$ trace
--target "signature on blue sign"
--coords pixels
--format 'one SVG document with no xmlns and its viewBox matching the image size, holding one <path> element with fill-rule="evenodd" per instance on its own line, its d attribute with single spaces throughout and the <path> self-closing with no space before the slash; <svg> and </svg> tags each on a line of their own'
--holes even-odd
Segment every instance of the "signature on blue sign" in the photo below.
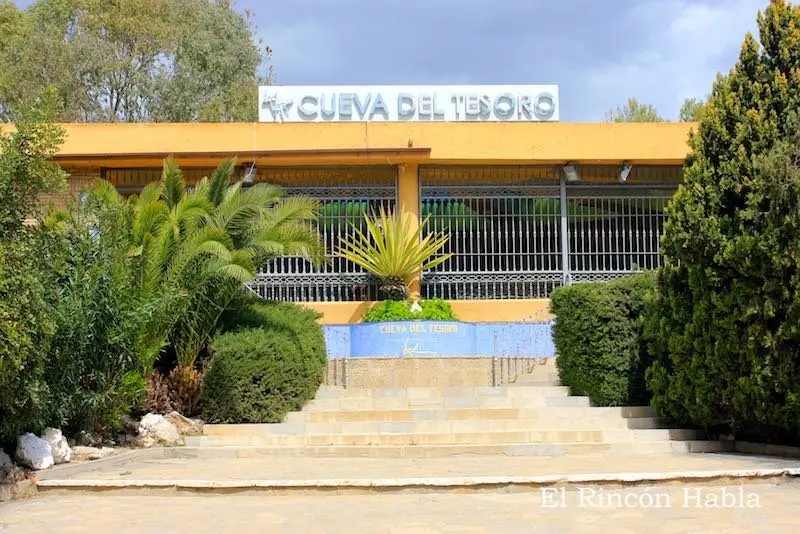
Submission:
<svg viewBox="0 0 800 534">
<path fill-rule="evenodd" d="M 404 339 L 403 354 L 405 356 L 415 356 L 424 355 L 435 356 L 437 352 L 429 351 L 419 351 L 419 343 L 414 344 L 413 346 L 409 346 L 409 339 Z"/>
</svg>

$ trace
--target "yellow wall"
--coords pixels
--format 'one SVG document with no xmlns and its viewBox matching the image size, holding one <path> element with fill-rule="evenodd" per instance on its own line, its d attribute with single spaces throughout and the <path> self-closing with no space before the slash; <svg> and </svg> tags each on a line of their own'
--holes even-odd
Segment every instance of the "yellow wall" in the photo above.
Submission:
<svg viewBox="0 0 800 534">
<path fill-rule="evenodd" d="M 521 299 L 519 300 L 493 300 L 449 301 L 456 316 L 466 322 L 506 322 L 525 321 L 538 322 L 551 320 L 553 316 L 549 311 L 549 299 Z M 350 324 L 359 322 L 365 313 L 375 302 L 314 302 L 302 304 L 323 314 L 321 324 Z"/>
<path fill-rule="evenodd" d="M 132 165 L 151 165 L 166 154 L 175 154 L 194 159 L 205 154 L 205 160 L 196 159 L 195 164 L 213 164 L 213 159 L 237 154 L 242 157 L 259 153 L 258 165 L 283 164 L 293 161 L 309 164 L 350 163 L 399 163 L 409 160 L 442 164 L 459 163 L 512 164 L 542 162 L 614 163 L 627 160 L 635 164 L 681 164 L 688 151 L 688 134 L 696 125 L 692 123 L 400 123 L 287 123 L 95 124 L 68 124 L 66 140 L 59 154 L 65 164 L 84 165 L 98 155 L 116 156 L 117 161 Z"/>
</svg>

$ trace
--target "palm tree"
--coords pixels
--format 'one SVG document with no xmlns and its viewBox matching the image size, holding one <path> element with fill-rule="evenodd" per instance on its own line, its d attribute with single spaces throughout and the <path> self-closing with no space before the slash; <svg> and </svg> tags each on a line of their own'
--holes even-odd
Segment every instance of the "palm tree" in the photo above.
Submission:
<svg viewBox="0 0 800 534">
<path fill-rule="evenodd" d="M 151 366 L 168 340 L 176 349 L 180 366 L 193 367 L 197 356 L 209 340 L 220 316 L 244 284 L 255 277 L 258 267 L 273 258 L 286 255 L 299 256 L 318 263 L 324 255 L 324 247 L 318 234 L 311 226 L 318 206 L 314 200 L 304 197 L 283 198 L 281 189 L 271 185 L 259 184 L 245 190 L 232 180 L 235 168 L 234 159 L 222 162 L 209 179 L 205 178 L 191 191 L 187 192 L 182 172 L 171 158 L 165 161 L 161 183 L 148 185 L 134 201 L 134 246 L 131 253 L 137 260 L 137 274 L 150 321 L 141 338 L 140 350 L 146 364 Z"/>
<path fill-rule="evenodd" d="M 422 237 L 422 230 L 427 223 L 427 218 L 415 227 L 415 221 L 412 215 L 407 213 L 396 216 L 382 208 L 377 216 L 365 215 L 366 234 L 352 224 L 353 238 L 340 238 L 340 244 L 337 255 L 358 265 L 381 280 L 381 291 L 391 300 L 403 300 L 409 297 L 410 283 L 421 271 L 438 265 L 450 258 L 451 254 L 447 253 L 434 257 L 449 240 L 446 234 L 428 234 Z"/>
</svg>

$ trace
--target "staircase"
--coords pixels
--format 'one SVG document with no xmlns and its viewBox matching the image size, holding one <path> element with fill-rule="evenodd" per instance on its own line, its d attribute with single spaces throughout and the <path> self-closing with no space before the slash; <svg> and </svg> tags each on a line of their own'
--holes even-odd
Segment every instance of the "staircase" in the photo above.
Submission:
<svg viewBox="0 0 800 534">
<path fill-rule="evenodd" d="M 551 456 L 594 453 L 633 454 L 684 452 L 717 452 L 721 450 L 720 442 L 703 441 L 701 433 L 695 430 L 661 428 L 650 407 L 607 408 L 591 406 L 588 397 L 570 396 L 568 388 L 558 385 L 552 369 L 543 368 L 517 378 L 514 383 L 498 387 L 414 387 L 383 389 L 349 388 L 322 386 L 314 399 L 300 411 L 288 414 L 281 424 L 205 425 L 202 437 L 186 437 L 186 446 L 202 448 L 206 454 L 225 456 L 397 457 L 442 457 L 458 455 Z"/>
</svg>

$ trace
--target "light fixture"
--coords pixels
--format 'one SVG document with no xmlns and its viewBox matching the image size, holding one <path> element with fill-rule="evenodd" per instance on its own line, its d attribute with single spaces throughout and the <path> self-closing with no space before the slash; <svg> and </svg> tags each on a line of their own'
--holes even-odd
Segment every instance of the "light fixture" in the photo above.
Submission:
<svg viewBox="0 0 800 534">
<path fill-rule="evenodd" d="M 256 177 L 256 170 L 255 163 L 251 163 L 250 166 L 245 168 L 242 178 L 242 183 L 243 187 L 249 187 L 254 185 Z"/>
<path fill-rule="evenodd" d="M 623 162 L 623 164 L 619 174 L 619 182 L 623 184 L 626 183 L 632 169 L 632 165 L 628 162 Z"/>
<path fill-rule="evenodd" d="M 580 182 L 580 176 L 578 170 L 577 165 L 573 163 L 567 163 L 563 168 L 567 183 L 573 183 Z"/>
</svg>

